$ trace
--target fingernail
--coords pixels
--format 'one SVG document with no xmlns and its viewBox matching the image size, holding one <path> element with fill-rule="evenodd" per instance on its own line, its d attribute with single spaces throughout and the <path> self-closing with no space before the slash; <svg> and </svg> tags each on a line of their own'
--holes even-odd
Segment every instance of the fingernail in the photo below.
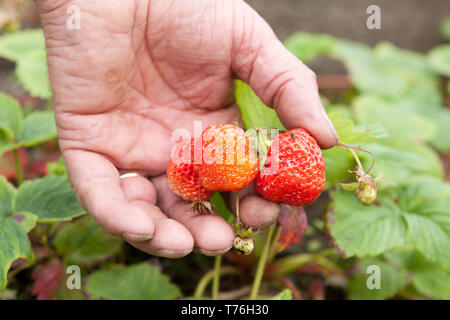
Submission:
<svg viewBox="0 0 450 320">
<path fill-rule="evenodd" d="M 123 237 L 130 241 L 135 241 L 140 242 L 149 240 L 153 238 L 153 235 L 148 235 L 140 234 L 142 235 L 137 234 L 127 233 L 123 233 Z"/>
<path fill-rule="evenodd" d="M 187 255 L 193 251 L 191 250 L 171 250 L 159 249 L 161 250 L 157 250 L 156 255 L 160 256 L 161 257 L 172 258 L 183 257 Z"/>
<path fill-rule="evenodd" d="M 330 129 L 336 138 L 336 140 L 338 140 L 338 136 L 335 128 L 332 122 L 328 116 L 324 108 L 322 108 L 322 112 L 324 116 L 324 117 L 328 123 Z"/>
<path fill-rule="evenodd" d="M 225 249 L 219 250 L 206 250 L 198 248 L 197 249 L 196 251 L 203 254 L 207 256 L 212 256 L 221 255 L 229 251 L 233 246 L 233 244 L 230 245 L 230 246 Z"/>
</svg>

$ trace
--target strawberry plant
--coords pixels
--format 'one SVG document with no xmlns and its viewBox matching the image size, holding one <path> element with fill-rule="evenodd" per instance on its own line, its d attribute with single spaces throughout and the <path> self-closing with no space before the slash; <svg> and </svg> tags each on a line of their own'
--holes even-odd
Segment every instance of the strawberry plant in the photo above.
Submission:
<svg viewBox="0 0 450 320">
<path fill-rule="evenodd" d="M 156 299 L 205 298 L 210 282 L 212 298 L 322 299 L 332 297 L 330 291 L 340 291 L 338 298 L 361 299 L 405 298 L 410 299 L 450 299 L 450 186 L 449 182 L 450 136 L 450 112 L 448 108 L 450 65 L 448 44 L 441 45 L 424 54 L 407 51 L 388 43 L 381 43 L 372 47 L 323 34 L 297 33 L 286 39 L 285 46 L 306 64 L 321 55 L 340 61 L 348 70 L 349 87 L 329 96 L 325 88 L 320 88 L 326 111 L 337 130 L 339 144 L 330 150 L 320 150 L 314 139 L 302 128 L 286 131 L 273 109 L 266 107 L 247 84 L 239 80 L 235 82 L 235 99 L 240 108 L 246 132 L 233 124 L 209 126 L 200 139 L 180 141 L 167 169 L 169 185 L 174 193 L 193 203 L 198 211 L 215 211 L 236 228 L 235 249 L 213 260 L 195 253 L 179 261 L 149 257 L 126 244 L 123 240 L 109 235 L 81 208 L 70 185 L 64 163 L 55 144 L 56 133 L 42 30 L 32 29 L 0 35 L 0 57 L 15 62 L 14 77 L 28 93 L 27 100 L 0 92 L 0 167 L 5 173 L 0 179 L 0 299 L 26 298 L 49 299 Z M 238 191 L 253 182 L 259 195 L 281 204 L 278 220 L 264 231 L 245 228 L 239 220 L 239 201 L 235 206 L 236 219 L 218 191 Z M 65 285 L 69 265 L 80 266 L 83 290 L 71 290 Z M 381 288 L 373 291 L 367 288 L 367 271 L 373 265 L 381 269 Z M 272 154 L 279 152 L 279 170 L 274 175 L 267 171 L 274 164 Z M 225 163 L 203 161 L 210 155 L 220 156 Z M 449 20 L 442 24 L 443 35 L 449 40 Z M 197 163 L 194 149 L 199 144 L 203 160 Z M 267 129 L 280 129 L 280 134 L 268 139 Z M 226 159 L 231 155 L 239 165 L 228 165 Z M 224 141 L 230 141 L 233 148 L 224 148 Z"/>
</svg>

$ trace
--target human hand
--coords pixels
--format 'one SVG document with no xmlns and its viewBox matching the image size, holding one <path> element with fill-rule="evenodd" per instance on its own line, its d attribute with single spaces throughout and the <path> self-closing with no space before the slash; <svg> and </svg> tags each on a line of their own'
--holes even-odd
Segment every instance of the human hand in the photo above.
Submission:
<svg viewBox="0 0 450 320">
<path fill-rule="evenodd" d="M 165 172 L 173 144 L 170 133 L 179 128 L 187 128 L 192 134 L 194 120 L 201 121 L 204 129 L 211 124 L 240 122 L 240 113 L 233 100 L 233 78 L 237 77 L 250 84 L 265 104 L 274 108 L 286 128 L 301 127 L 307 129 L 325 149 L 338 143 L 335 131 L 325 114 L 318 93 L 314 73 L 286 50 L 263 19 L 241 0 L 218 1 L 198 0 L 111 0 L 107 1 L 61 0 L 37 0 L 46 37 L 49 71 L 55 102 L 55 111 L 60 147 L 67 165 L 70 179 L 81 204 L 107 232 L 124 238 L 134 246 L 151 254 L 169 257 L 180 257 L 190 253 L 195 246 L 201 252 L 209 255 L 222 254 L 231 247 L 234 235 L 230 226 L 217 215 L 199 215 L 187 210 L 188 203 L 175 196 L 167 187 Z M 276 220 L 280 207 L 257 196 L 248 187 L 241 198 L 241 221 L 251 226 L 263 226 Z M 80 7 L 81 29 L 70 30 L 66 27 L 67 9 L 71 4 Z M 142 175 L 121 179 L 120 174 L 126 172 L 138 172 Z"/>
</svg>

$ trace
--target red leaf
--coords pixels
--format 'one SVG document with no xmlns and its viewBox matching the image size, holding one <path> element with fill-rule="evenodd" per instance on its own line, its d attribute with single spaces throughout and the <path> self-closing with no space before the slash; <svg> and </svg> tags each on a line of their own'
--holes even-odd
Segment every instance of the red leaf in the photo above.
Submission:
<svg viewBox="0 0 450 320">
<path fill-rule="evenodd" d="M 280 215 L 278 219 L 278 225 L 282 228 L 279 240 L 280 244 L 278 251 L 281 251 L 292 246 L 292 244 L 300 242 L 303 234 L 307 227 L 307 219 L 306 214 L 303 208 L 298 206 L 293 206 L 282 204 L 281 207 L 281 211 Z"/>
<path fill-rule="evenodd" d="M 33 247 L 34 256 L 36 261 L 38 261 L 48 257 L 50 255 L 50 251 L 48 247 L 39 245 L 37 245 Z"/>
<path fill-rule="evenodd" d="M 312 301 L 313 300 L 323 300 L 325 299 L 324 290 L 323 284 L 321 280 L 317 279 L 312 281 L 311 281 L 308 286 Z"/>
<path fill-rule="evenodd" d="M 38 265 L 35 269 L 33 273 L 32 277 L 35 281 L 33 287 L 32 294 L 37 296 L 37 300 L 49 300 L 53 299 L 63 281 L 63 275 L 64 271 L 63 264 L 59 261 L 53 261 L 43 265 Z"/>
<path fill-rule="evenodd" d="M 57 160 L 60 158 L 61 154 L 58 152 L 47 152 L 43 154 L 42 154 L 33 161 L 28 167 L 28 172 L 31 174 L 44 175 L 48 175 L 48 172 L 46 166 L 48 162 L 52 162 Z"/>
</svg>

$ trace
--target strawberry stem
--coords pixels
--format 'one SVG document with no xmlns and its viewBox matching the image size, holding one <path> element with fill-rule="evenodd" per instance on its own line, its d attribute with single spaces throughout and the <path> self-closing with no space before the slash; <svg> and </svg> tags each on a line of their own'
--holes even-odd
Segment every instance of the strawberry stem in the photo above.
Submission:
<svg viewBox="0 0 450 320">
<path fill-rule="evenodd" d="M 371 155 L 372 159 L 372 163 L 369 169 L 368 171 L 367 169 L 367 174 L 370 172 L 373 167 L 375 160 L 375 156 L 370 152 L 361 148 L 362 147 L 356 147 L 346 144 L 342 142 L 338 142 L 338 144 L 337 145 L 347 149 L 351 152 L 357 163 L 359 168 L 361 168 L 364 172 L 364 170 L 359 158 L 354 150 L 365 152 Z"/>
<path fill-rule="evenodd" d="M 275 234 L 272 241 L 271 247 L 270 247 L 268 256 L 267 261 L 269 263 L 273 260 L 278 252 L 278 251 L 280 244 L 279 239 L 281 235 L 282 228 L 280 226 L 276 226 L 275 230 Z"/>
<path fill-rule="evenodd" d="M 272 237 L 275 227 L 275 225 L 271 225 L 268 229 L 266 233 L 262 250 L 260 255 L 256 272 L 250 296 L 250 300 L 256 300 L 259 290 L 264 272 L 268 256 L 268 254 Z"/>
<path fill-rule="evenodd" d="M 213 300 L 217 300 L 218 299 L 220 280 L 220 272 L 222 259 L 222 255 L 219 255 L 215 257 L 214 268 L 213 280 L 212 285 L 212 298 Z"/>
<path fill-rule="evenodd" d="M 13 152 L 14 161 L 16 173 L 16 181 L 18 186 L 20 186 L 22 184 L 23 180 L 22 170 L 18 153 L 18 149 L 14 149 Z"/>
<path fill-rule="evenodd" d="M 239 193 L 237 192 L 235 192 L 235 212 L 236 218 L 235 223 L 239 228 L 240 224 L 240 220 L 239 207 Z"/>
<path fill-rule="evenodd" d="M 202 297 L 204 292 L 214 276 L 214 270 L 210 270 L 200 279 L 198 283 L 194 293 L 194 297 L 198 299 Z M 239 274 L 241 274 L 241 272 L 238 268 L 231 266 L 223 266 L 220 271 L 220 275 Z"/>
<path fill-rule="evenodd" d="M 350 153 L 351 152 L 357 163 L 359 168 L 363 168 L 359 158 L 356 153 L 353 149 L 349 149 Z"/>
</svg>

